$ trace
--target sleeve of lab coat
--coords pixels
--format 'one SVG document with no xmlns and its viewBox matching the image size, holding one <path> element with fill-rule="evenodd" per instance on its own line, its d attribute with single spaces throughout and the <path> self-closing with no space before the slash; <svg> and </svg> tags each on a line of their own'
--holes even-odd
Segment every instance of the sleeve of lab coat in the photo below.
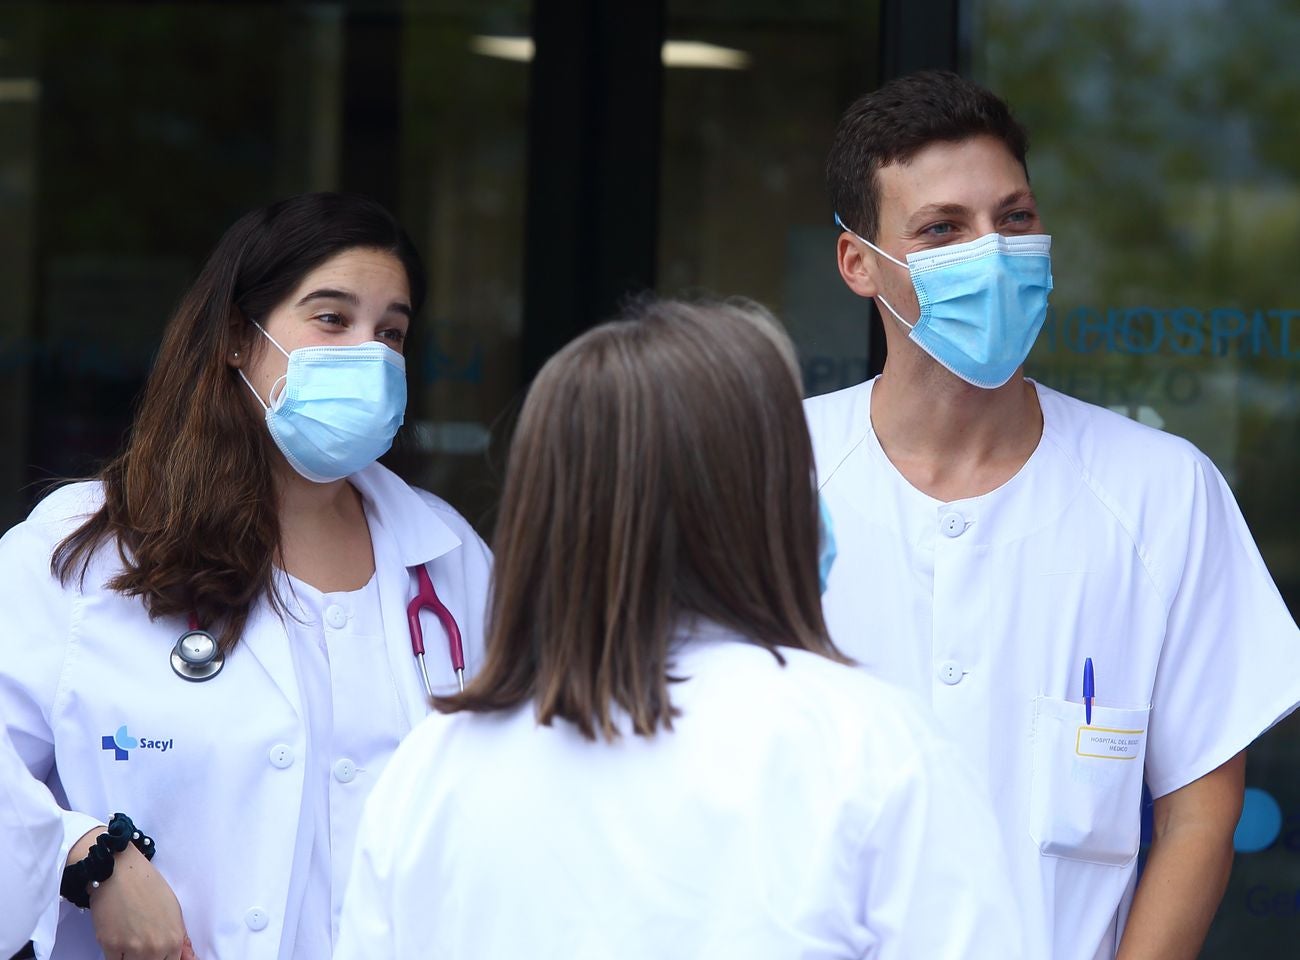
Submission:
<svg viewBox="0 0 1300 960">
<path fill-rule="evenodd" d="M 879 960 L 1020 960 L 1022 953 L 1022 927 L 991 807 L 965 763 L 947 745 L 925 732 L 915 738 L 913 756 L 895 769 L 878 814 L 866 831 L 862 852 L 865 924 L 877 951 L 865 954 Z M 924 720 L 918 714 L 908 726 L 924 731 Z"/>
<path fill-rule="evenodd" d="M 0 821 L 8 827 L 7 854 L 0 857 L 0 956 L 11 957 L 30 939 L 39 918 L 51 902 L 57 901 L 60 878 L 58 854 L 63 838 L 60 811 L 46 788 L 31 776 L 6 736 L 0 731 Z"/>
<path fill-rule="evenodd" d="M 1294 710 L 1300 699 L 1300 633 L 1274 584 L 1225 480 L 1209 460 L 1199 454 L 1192 463 L 1190 509 L 1179 512 L 1169 537 L 1148 547 L 1163 551 L 1156 555 L 1157 571 L 1170 571 L 1167 587 L 1172 598 L 1152 695 L 1146 762 L 1146 778 L 1153 796 L 1160 797 L 1210 772 L 1250 744 L 1261 733 Z"/>
<path fill-rule="evenodd" d="M 75 589 L 64 589 L 50 571 L 51 552 L 62 532 L 62 525 L 31 518 L 10 530 L 0 541 L 0 606 L 7 611 L 5 629 L 0 630 L 0 713 L 17 754 L 35 779 L 45 781 L 55 765 L 55 748 L 51 717 L 60 689 L 60 679 L 75 607 Z M 62 843 L 50 853 L 59 874 L 71 848 L 80 837 L 105 822 L 98 817 L 78 812 L 62 811 Z M 54 943 L 60 904 L 56 889 L 45 905 L 32 939 L 38 944 L 38 956 L 47 956 Z"/>
</svg>

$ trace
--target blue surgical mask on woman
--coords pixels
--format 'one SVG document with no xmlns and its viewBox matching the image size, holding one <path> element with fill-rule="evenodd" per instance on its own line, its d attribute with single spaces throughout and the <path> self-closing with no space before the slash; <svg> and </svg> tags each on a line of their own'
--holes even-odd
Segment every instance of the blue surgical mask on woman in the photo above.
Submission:
<svg viewBox="0 0 1300 960">
<path fill-rule="evenodd" d="M 819 546 L 818 565 L 820 594 L 824 595 L 827 591 L 829 574 L 837 556 L 837 549 L 831 516 L 824 499 L 819 492 L 818 496 L 819 514 Z"/>
<path fill-rule="evenodd" d="M 336 345 L 306 346 L 287 352 L 256 322 L 257 329 L 289 360 L 286 372 L 272 387 L 269 404 L 263 400 L 241 369 L 238 373 L 266 411 L 266 422 L 272 438 L 293 469 L 307 479 L 321 484 L 352 475 L 375 461 L 390 449 L 394 436 L 404 420 L 407 392 L 404 356 L 378 342 L 342 346 Z"/>
<path fill-rule="evenodd" d="M 1004 385 L 1024 362 L 1046 318 L 1047 298 L 1053 286 L 1050 257 L 1051 238 L 1047 235 L 987 235 L 972 241 L 908 254 L 906 262 L 901 262 L 844 225 L 837 213 L 835 223 L 886 259 L 908 270 L 916 290 L 921 315 L 910 323 L 881 295 L 877 298 L 909 332 L 909 339 L 955 375 L 974 386 L 990 389 Z"/>
</svg>

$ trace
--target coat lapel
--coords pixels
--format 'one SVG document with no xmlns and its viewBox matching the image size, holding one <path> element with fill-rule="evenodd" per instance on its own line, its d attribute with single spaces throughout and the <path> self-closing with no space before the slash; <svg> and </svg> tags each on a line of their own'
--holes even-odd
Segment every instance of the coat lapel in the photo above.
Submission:
<svg viewBox="0 0 1300 960">
<path fill-rule="evenodd" d="M 365 500 L 375 560 L 389 667 L 412 728 L 427 716 L 430 709 L 412 646 L 406 610 L 417 589 L 414 568 L 461 547 L 460 539 L 417 492 L 382 466 L 374 465 L 351 478 Z M 435 692 L 452 692 L 445 682 L 438 683 L 445 651 L 442 633 L 433 617 L 427 614 L 422 620 L 425 634 L 426 662 Z"/>
<path fill-rule="evenodd" d="M 303 715 L 300 691 L 291 651 L 288 626 L 280 617 L 289 615 L 277 612 L 268 601 L 264 600 L 251 609 L 241 646 L 257 659 L 300 719 Z M 274 587 L 282 597 L 287 596 L 287 583 L 284 575 L 277 570 Z M 238 648 L 231 656 L 239 656 Z"/>
</svg>

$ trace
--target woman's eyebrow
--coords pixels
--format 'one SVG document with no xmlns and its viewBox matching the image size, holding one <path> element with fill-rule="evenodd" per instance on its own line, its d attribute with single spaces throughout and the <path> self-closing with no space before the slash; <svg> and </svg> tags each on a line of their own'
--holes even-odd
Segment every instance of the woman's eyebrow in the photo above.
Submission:
<svg viewBox="0 0 1300 960">
<path fill-rule="evenodd" d="M 361 302 L 357 295 L 348 291 L 329 288 L 323 288 L 312 291 L 298 301 L 296 306 L 302 306 L 318 300 L 341 300 L 355 307 L 359 307 Z M 393 301 L 388 306 L 386 312 L 397 313 L 410 319 L 414 316 L 411 307 L 405 301 Z"/>
<path fill-rule="evenodd" d="M 301 306 L 317 300 L 332 299 L 344 301 L 355 306 L 360 306 L 360 298 L 355 294 L 345 291 L 335 289 L 323 288 L 309 293 L 299 300 L 296 305 Z"/>
</svg>

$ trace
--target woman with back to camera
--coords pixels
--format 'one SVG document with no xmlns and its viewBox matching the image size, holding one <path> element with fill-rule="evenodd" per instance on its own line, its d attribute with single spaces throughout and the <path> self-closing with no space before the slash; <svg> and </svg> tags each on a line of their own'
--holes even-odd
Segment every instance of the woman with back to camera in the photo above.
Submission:
<svg viewBox="0 0 1300 960">
<path fill-rule="evenodd" d="M 0 713 L 31 774 L 49 783 L 64 805 L 63 906 L 51 901 L 34 936 L 39 957 L 128 959 L 329 957 L 363 800 L 400 740 L 430 709 L 406 614 L 411 598 L 438 596 L 460 631 L 464 667 L 478 667 L 491 556 L 465 520 L 438 498 L 410 487 L 374 461 L 389 448 L 407 403 L 403 345 L 424 295 L 424 273 L 410 239 L 387 211 L 364 197 L 315 193 L 279 202 L 244 216 L 225 234 L 168 325 L 124 451 L 94 481 L 60 487 L 0 541 L 0 602 L 14 612 L 0 638 Z M 451 635 L 425 616 L 427 682 L 437 692 L 458 689 Z"/>
<path fill-rule="evenodd" d="M 945 960 L 1020 957 L 1018 929 L 988 805 L 904 697 L 847 664 L 827 638 L 819 603 L 819 507 L 792 346 L 771 320 L 751 306 L 648 302 L 570 343 L 543 368 L 527 397 L 513 441 L 495 545 L 497 556 L 484 669 L 463 694 L 437 699 L 438 710 L 405 742 L 367 803 L 335 959 L 680 958 Z"/>
</svg>

